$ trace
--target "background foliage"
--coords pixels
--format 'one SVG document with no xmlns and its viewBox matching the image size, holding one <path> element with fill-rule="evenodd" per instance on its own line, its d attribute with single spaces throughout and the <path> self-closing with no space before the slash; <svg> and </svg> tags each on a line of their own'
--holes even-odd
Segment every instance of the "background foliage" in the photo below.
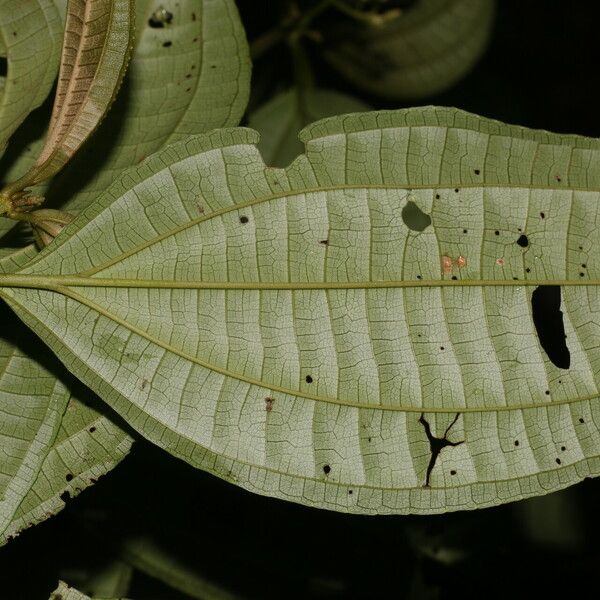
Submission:
<svg viewBox="0 0 600 600">
<path fill-rule="evenodd" d="M 56 517 L 28 531 L 0 550 L 3 598 L 47 598 L 60 577 L 84 590 L 99 587 L 93 581 L 101 574 L 122 572 L 116 557 L 138 566 L 133 572 L 128 597 L 165 599 L 191 597 L 144 574 L 157 546 L 180 565 L 183 580 L 210 583 L 246 598 L 369 598 L 394 596 L 416 598 L 524 597 L 532 593 L 552 597 L 562 582 L 574 593 L 585 590 L 593 578 L 599 557 L 595 540 L 600 531 L 600 522 L 595 516 L 600 484 L 592 480 L 560 493 L 494 509 L 429 517 L 362 517 L 319 511 L 250 494 L 198 471 L 138 440 L 133 451 L 118 467 Z M 455 106 L 503 121 L 560 132 L 600 136 L 600 124 L 593 80 L 599 57 L 592 3 L 580 3 L 569 11 L 562 2 L 531 3 L 504 0 L 498 3 L 491 44 L 483 58 L 463 80 L 445 92 L 403 104 L 358 91 L 322 60 L 318 44 L 306 44 L 315 81 L 375 108 L 395 108 L 419 103 Z M 289 54 L 283 46 L 255 61 L 249 113 L 295 83 Z M 249 41 L 256 39 L 278 21 L 283 2 L 238 1 Z M 10 339 L 10 318 L 4 309 L 5 336 Z M 321 23 L 326 32 L 334 17 L 325 13 Z M 219 597 L 210 585 L 200 597 Z"/>
</svg>

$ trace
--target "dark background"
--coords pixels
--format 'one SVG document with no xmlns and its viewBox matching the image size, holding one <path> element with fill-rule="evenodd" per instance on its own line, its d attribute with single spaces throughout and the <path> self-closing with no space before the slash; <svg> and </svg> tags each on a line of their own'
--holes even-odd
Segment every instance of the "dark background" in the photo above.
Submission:
<svg viewBox="0 0 600 600">
<path fill-rule="evenodd" d="M 23 534 L 0 551 L 0 598 L 46 599 L 60 576 L 74 584 L 86 573 L 117 554 L 121 539 L 132 533 L 147 534 L 184 563 L 246 598 L 490 598 L 560 597 L 593 593 L 600 560 L 598 507 L 600 503 L 600 481 L 588 480 L 563 492 L 491 509 L 426 517 L 362 517 L 317 510 L 251 494 L 194 469 L 139 440 L 130 456 L 95 486 L 82 493 L 57 516 Z M 419 103 L 454 106 L 512 123 L 559 132 L 600 136 L 597 84 L 600 50 L 596 2 L 499 0 L 492 42 L 484 58 L 464 80 L 445 93 Z M 255 66 L 254 106 L 267 99 L 282 82 L 292 82 L 287 53 L 283 47 L 262 57 Z M 251 41 L 277 21 L 283 2 L 250 0 L 238 2 Z M 319 60 L 318 47 L 309 47 L 317 82 L 361 97 L 375 108 L 396 108 L 402 105 L 358 94 Z M 137 600 L 186 598 L 142 574 L 136 572 L 129 596 Z"/>
</svg>

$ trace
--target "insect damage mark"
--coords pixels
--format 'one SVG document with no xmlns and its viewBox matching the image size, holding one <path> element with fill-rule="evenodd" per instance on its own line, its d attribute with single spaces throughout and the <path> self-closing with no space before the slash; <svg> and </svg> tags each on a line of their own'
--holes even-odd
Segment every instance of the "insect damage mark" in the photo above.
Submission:
<svg viewBox="0 0 600 600">
<path fill-rule="evenodd" d="M 419 423 L 423 425 L 426 435 L 430 445 L 431 457 L 427 469 L 424 487 L 429 487 L 430 477 L 438 457 L 443 448 L 450 446 L 454 447 L 462 444 L 465 440 L 454 442 L 447 439 L 447 437 L 451 429 L 457 421 L 461 413 L 456 413 L 456 414 L 453 420 L 446 429 L 442 438 L 435 437 L 432 433 L 429 422 L 424 418 L 424 413 L 422 413 L 419 419 Z"/>
<path fill-rule="evenodd" d="M 160 7 L 153 13 L 148 21 L 149 26 L 153 28 L 163 28 L 167 25 L 171 24 L 173 20 L 173 14 L 167 10 L 163 7 Z"/>
<path fill-rule="evenodd" d="M 429 226 L 430 226 L 432 221 L 430 216 L 422 211 L 413 201 L 408 201 L 401 211 L 402 218 L 406 226 L 413 231 L 422 232 Z"/>
<path fill-rule="evenodd" d="M 533 292 L 531 299 L 533 321 L 540 344 L 551 362 L 557 367 L 563 369 L 570 369 L 570 352 L 567 345 L 563 314 L 560 309 L 561 303 L 561 293 L 560 286 L 550 285 L 538 286 Z"/>
</svg>

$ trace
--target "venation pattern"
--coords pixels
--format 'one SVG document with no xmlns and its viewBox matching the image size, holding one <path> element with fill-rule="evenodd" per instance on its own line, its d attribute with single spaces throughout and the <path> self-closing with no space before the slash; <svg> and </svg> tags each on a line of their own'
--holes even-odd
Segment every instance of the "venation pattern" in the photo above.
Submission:
<svg viewBox="0 0 600 600">
<path fill-rule="evenodd" d="M 227 130 L 174 146 L 122 177 L 58 242 L 21 272 L 39 277 L 39 288 L 1 291 L 22 318 L 53 348 L 64 363 L 145 436 L 184 459 L 252 490 L 313 505 L 355 512 L 432 512 L 486 506 L 560 488 L 598 472 L 600 446 L 598 396 L 600 365 L 598 286 L 600 143 L 507 126 L 450 109 L 424 108 L 323 120 L 302 132 L 307 151 L 286 170 L 265 169 L 255 146 L 256 135 L 246 130 Z M 555 368 L 539 344 L 531 314 L 531 294 L 537 284 L 560 283 L 571 367 Z M 410 229 L 401 214 L 408 201 L 432 217 L 431 225 L 421 232 Z M 431 450 L 423 419 L 434 436 L 453 442 L 441 451 L 429 473 Z M 60 276 L 81 275 L 81 283 L 60 282 Z M 43 290 L 45 275 L 55 278 Z"/>
</svg>

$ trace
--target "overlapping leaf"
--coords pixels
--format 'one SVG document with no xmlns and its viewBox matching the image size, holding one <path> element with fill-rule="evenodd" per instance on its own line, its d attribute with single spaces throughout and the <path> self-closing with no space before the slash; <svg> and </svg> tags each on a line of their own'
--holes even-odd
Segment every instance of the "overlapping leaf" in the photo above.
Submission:
<svg viewBox="0 0 600 600">
<path fill-rule="evenodd" d="M 191 463 L 251 490 L 316 506 L 361 513 L 426 513 L 486 506 L 558 489 L 599 472 L 598 389 L 598 229 L 600 142 L 510 127 L 451 109 L 424 108 L 332 118 L 305 129 L 306 153 L 285 170 L 265 168 L 256 147 L 256 133 L 229 129 L 172 146 L 122 178 L 48 249 L 18 274 L 1 277 L 2 295 L 72 371 L 148 438 Z M 540 284 L 562 285 L 564 321 L 571 360 L 568 370 L 556 367 L 541 348 L 531 314 L 531 292 Z M 405 208 L 429 215 L 430 226 L 413 228 Z"/>
</svg>

